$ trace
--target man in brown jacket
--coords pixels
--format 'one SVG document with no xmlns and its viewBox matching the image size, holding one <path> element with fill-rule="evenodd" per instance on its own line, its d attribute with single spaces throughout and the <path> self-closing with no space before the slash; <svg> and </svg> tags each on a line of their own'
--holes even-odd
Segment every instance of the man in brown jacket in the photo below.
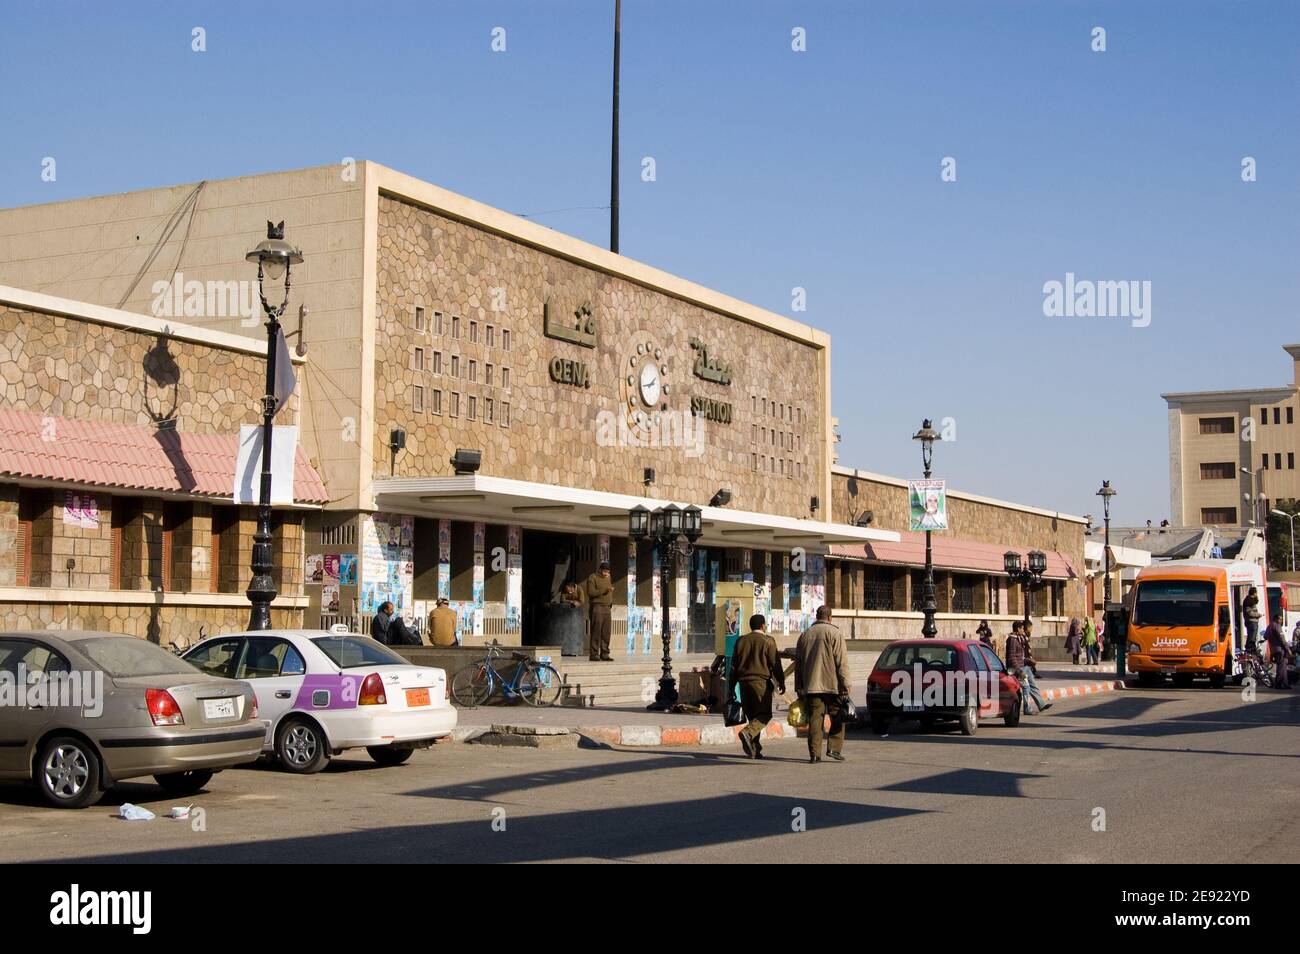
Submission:
<svg viewBox="0 0 1300 954">
<path fill-rule="evenodd" d="M 796 645 L 795 684 L 796 694 L 803 700 L 808 712 L 808 743 L 811 763 L 821 762 L 824 717 L 830 716 L 831 729 L 827 742 L 826 756 L 837 761 L 845 761 L 842 751 L 846 727 L 840 718 L 842 707 L 849 696 L 850 684 L 845 641 L 837 627 L 832 624 L 830 607 L 823 605 L 816 609 L 816 622 L 801 635 Z"/>
<path fill-rule="evenodd" d="M 447 598 L 437 598 L 436 607 L 429 618 L 431 644 L 435 646 L 451 646 L 456 644 L 456 613 L 450 609 Z"/>
<path fill-rule="evenodd" d="M 589 608 L 590 628 L 590 661 L 612 661 L 610 650 L 612 599 L 613 589 L 609 563 L 601 562 L 597 572 L 592 574 L 584 581 L 583 588 Z"/>
<path fill-rule="evenodd" d="M 731 699 L 738 685 L 742 709 L 749 722 L 739 731 L 739 739 L 746 755 L 752 759 L 763 759 L 761 737 L 764 728 L 772 719 L 774 685 L 781 694 L 785 693 L 784 675 L 775 638 L 765 632 L 766 621 L 764 615 L 756 614 L 749 619 L 750 631 L 738 638 L 733 648 L 731 672 L 727 690 L 727 698 Z"/>
</svg>

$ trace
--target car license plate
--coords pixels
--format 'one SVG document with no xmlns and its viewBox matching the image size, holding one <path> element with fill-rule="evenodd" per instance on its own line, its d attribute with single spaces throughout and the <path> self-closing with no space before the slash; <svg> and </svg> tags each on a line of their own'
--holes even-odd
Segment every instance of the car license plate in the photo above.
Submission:
<svg viewBox="0 0 1300 954">
<path fill-rule="evenodd" d="M 923 712 L 925 708 L 924 705 L 914 704 L 905 704 L 902 708 L 904 712 L 914 713 L 919 712 Z"/>
<path fill-rule="evenodd" d="M 203 699 L 205 719 L 211 720 L 235 718 L 237 713 L 234 698 L 226 699 Z"/>
<path fill-rule="evenodd" d="M 406 689 L 406 700 L 408 707 L 415 707 L 428 706 L 430 703 L 430 693 L 428 688 Z"/>
<path fill-rule="evenodd" d="M 1162 667 L 1161 672 L 1163 675 L 1167 675 L 1171 676 L 1176 675 L 1176 667 Z"/>
</svg>

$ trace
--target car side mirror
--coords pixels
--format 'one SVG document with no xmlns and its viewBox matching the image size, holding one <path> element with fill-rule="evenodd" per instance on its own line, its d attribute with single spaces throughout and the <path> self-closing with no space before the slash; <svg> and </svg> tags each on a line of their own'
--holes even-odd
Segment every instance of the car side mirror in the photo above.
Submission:
<svg viewBox="0 0 1300 954">
<path fill-rule="evenodd" d="M 1227 606 L 1220 606 L 1218 610 L 1218 618 L 1219 640 L 1222 641 L 1227 638 L 1230 631 L 1230 614 Z"/>
</svg>

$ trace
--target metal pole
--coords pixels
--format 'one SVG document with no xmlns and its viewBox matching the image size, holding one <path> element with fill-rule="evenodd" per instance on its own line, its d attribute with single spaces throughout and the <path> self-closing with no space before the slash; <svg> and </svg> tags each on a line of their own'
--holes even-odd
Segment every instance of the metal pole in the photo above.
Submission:
<svg viewBox="0 0 1300 954">
<path fill-rule="evenodd" d="M 671 663 L 671 629 L 668 599 L 669 588 L 669 561 L 676 542 L 661 537 L 656 543 L 660 556 L 660 569 L 662 645 L 663 649 L 661 679 L 654 703 L 649 708 L 656 711 L 665 711 L 677 703 L 679 696 Z"/>
<path fill-rule="evenodd" d="M 263 400 L 263 432 L 258 519 L 252 553 L 252 577 L 246 595 L 252 605 L 248 629 L 254 631 L 271 629 L 270 607 L 277 594 L 271 573 L 273 568 L 271 517 L 271 492 L 272 480 L 271 467 L 274 411 L 275 407 L 274 386 L 276 369 L 277 335 L 280 326 L 274 311 L 267 309 L 267 341 L 266 390 Z M 262 280 L 262 269 L 259 265 L 259 288 Z"/>
<path fill-rule="evenodd" d="M 1109 500 L 1104 500 L 1104 568 L 1103 605 L 1103 614 L 1111 601 L 1111 556 L 1109 536 Z"/>
<path fill-rule="evenodd" d="M 937 626 L 935 620 L 937 608 L 935 593 L 932 552 L 932 531 L 927 529 L 925 533 L 926 546 L 925 555 L 925 577 L 923 587 L 923 606 L 924 620 L 922 630 L 923 638 L 934 638 L 937 634 Z M 923 471 L 925 479 L 930 479 L 932 471 L 929 458 L 923 453 Z"/>
<path fill-rule="evenodd" d="M 613 58 L 612 110 L 611 165 L 610 244 L 610 250 L 616 254 L 619 250 L 619 100 L 621 37 L 621 0 L 615 0 L 615 14 Z"/>
</svg>

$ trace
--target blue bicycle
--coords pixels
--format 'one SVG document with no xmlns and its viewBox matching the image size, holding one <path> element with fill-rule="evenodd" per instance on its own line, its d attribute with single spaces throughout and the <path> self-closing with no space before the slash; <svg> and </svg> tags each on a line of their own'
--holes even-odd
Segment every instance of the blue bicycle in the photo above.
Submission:
<svg viewBox="0 0 1300 954">
<path fill-rule="evenodd" d="M 522 652 L 512 651 L 508 655 L 494 640 L 483 659 L 457 672 L 452 679 L 452 699 L 460 706 L 470 708 L 485 704 L 499 690 L 505 700 L 523 699 L 528 704 L 539 707 L 553 706 L 559 699 L 563 689 L 562 677 L 552 665 L 539 662 Z M 508 678 L 497 668 L 496 661 L 507 659 L 514 664 L 514 672 Z"/>
</svg>

